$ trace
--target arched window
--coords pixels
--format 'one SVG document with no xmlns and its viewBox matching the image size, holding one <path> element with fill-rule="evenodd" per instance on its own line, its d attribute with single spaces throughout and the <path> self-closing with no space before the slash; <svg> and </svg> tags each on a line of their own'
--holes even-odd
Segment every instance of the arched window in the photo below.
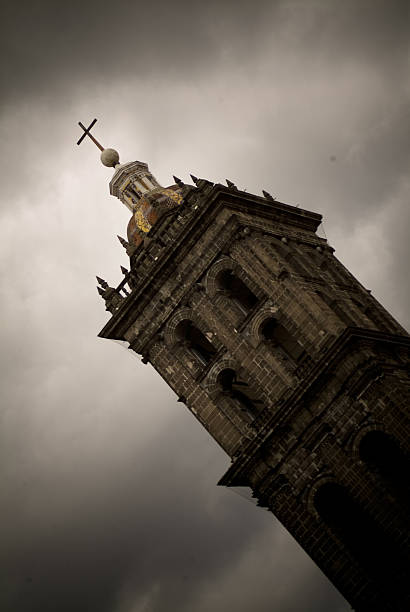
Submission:
<svg viewBox="0 0 410 612">
<path fill-rule="evenodd" d="M 217 381 L 223 394 L 235 400 L 240 409 L 250 413 L 253 415 L 257 414 L 260 410 L 261 401 L 254 397 L 252 392 L 247 383 L 238 379 L 236 373 L 233 369 L 224 369 L 218 376 Z"/>
<path fill-rule="evenodd" d="M 349 313 L 347 309 L 345 304 L 340 300 L 334 299 L 325 293 L 316 290 L 315 292 L 327 305 L 339 319 L 349 326 L 353 326 L 357 324 L 357 321 L 352 318 Z"/>
<path fill-rule="evenodd" d="M 334 483 L 325 483 L 317 492 L 314 499 L 314 504 L 323 521 L 332 529 L 350 552 L 362 566 L 375 577 L 382 579 L 388 573 L 393 576 L 399 569 L 403 561 L 403 554 L 389 537 L 359 505 L 350 495 L 344 487 Z"/>
<path fill-rule="evenodd" d="M 207 338 L 190 320 L 186 319 L 179 323 L 176 329 L 176 335 L 199 360 L 202 364 L 207 365 L 213 358 L 216 355 L 217 351 L 210 341 Z"/>
<path fill-rule="evenodd" d="M 364 310 L 362 309 L 364 308 L 362 303 L 356 299 L 352 297 L 350 299 L 353 304 L 360 310 Z"/>
<path fill-rule="evenodd" d="M 280 324 L 276 318 L 270 317 L 262 323 L 260 330 L 261 334 L 265 341 L 269 342 L 271 344 L 280 346 L 290 359 L 296 362 L 301 358 L 304 353 L 304 350 L 297 340 L 292 336 L 284 326 Z"/>
<path fill-rule="evenodd" d="M 387 487 L 397 499 L 397 501 L 406 507 L 410 509 L 410 463 L 409 458 L 401 449 L 394 439 L 394 438 L 381 431 L 374 430 L 365 434 L 360 443 L 359 448 L 359 455 L 362 461 L 366 463 L 370 469 L 381 477 Z"/>
<path fill-rule="evenodd" d="M 374 324 L 378 329 L 382 330 L 393 331 L 393 333 L 397 333 L 394 325 L 390 319 L 388 312 L 384 312 L 380 305 L 373 304 L 367 305 L 364 309 L 364 313 Z"/>
<path fill-rule="evenodd" d="M 258 298 L 256 296 L 237 275 L 236 276 L 232 270 L 224 270 L 217 276 L 216 281 L 220 289 L 224 290 L 231 299 L 234 300 L 244 314 L 248 314 L 258 302 Z"/>
</svg>

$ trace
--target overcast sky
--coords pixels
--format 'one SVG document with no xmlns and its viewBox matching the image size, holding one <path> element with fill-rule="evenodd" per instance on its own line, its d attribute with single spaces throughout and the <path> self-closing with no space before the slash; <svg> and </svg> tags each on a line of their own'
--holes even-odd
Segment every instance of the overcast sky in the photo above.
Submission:
<svg viewBox="0 0 410 612">
<path fill-rule="evenodd" d="M 78 148 L 79 125 L 98 118 L 94 133 L 104 146 L 118 148 L 122 161 L 145 160 L 163 186 L 172 183 L 172 173 L 187 181 L 189 173 L 215 181 L 232 180 L 241 188 L 258 194 L 264 188 L 282 200 L 324 214 L 324 230 L 337 255 L 403 325 L 409 327 L 409 164 L 410 160 L 409 3 L 392 0 L 177 1 L 172 2 L 98 1 L 42 2 L 15 2 L 3 7 L 1 49 L 3 100 L 0 120 L 2 181 L 0 263 L 2 272 L 1 295 L 2 394 L 0 456 L 1 491 L 0 608 L 2 612 L 292 612 L 346 612 L 351 609 L 274 517 L 231 491 L 215 486 L 230 461 L 157 375 L 117 344 L 96 337 L 108 318 L 94 285 L 96 273 L 115 286 L 121 279 L 120 265 L 129 265 L 115 234 L 125 236 L 129 211 L 107 192 L 112 171 L 99 164 L 99 151 L 88 139 Z"/>
</svg>

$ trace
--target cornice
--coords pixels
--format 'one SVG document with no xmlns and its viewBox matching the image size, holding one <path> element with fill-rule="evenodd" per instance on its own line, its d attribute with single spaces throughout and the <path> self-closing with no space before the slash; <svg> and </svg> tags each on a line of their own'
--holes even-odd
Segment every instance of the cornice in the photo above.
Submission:
<svg viewBox="0 0 410 612">
<path fill-rule="evenodd" d="M 205 189 L 191 188 L 186 195 L 183 204 L 170 215 L 161 219 L 148 235 L 149 245 L 134 257 L 133 272 L 140 278 L 143 266 L 147 267 L 145 278 L 124 301 L 99 334 L 100 338 L 123 339 L 129 325 L 129 313 L 134 310 L 141 296 L 152 282 L 180 249 L 183 242 L 189 241 L 194 233 L 203 234 L 216 217 L 225 208 L 229 209 L 233 216 L 239 212 L 256 214 L 259 218 L 265 218 L 291 226 L 315 232 L 322 219 L 321 215 L 279 202 L 270 200 L 245 192 L 228 188 L 219 184 L 210 187 L 207 185 Z M 173 243 L 165 239 L 168 234 L 174 234 Z M 178 226 L 181 216 L 186 218 L 184 223 Z M 155 258 L 151 253 L 151 249 L 156 249 Z M 164 245 L 161 249 L 157 248 L 160 242 Z M 132 164 L 141 164 L 141 162 L 132 162 Z M 138 269 L 134 270 L 136 264 Z"/>
</svg>

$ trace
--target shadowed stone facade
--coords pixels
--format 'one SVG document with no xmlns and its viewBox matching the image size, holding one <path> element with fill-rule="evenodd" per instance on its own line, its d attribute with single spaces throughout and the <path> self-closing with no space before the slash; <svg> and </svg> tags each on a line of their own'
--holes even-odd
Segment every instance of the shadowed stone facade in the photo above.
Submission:
<svg viewBox="0 0 410 612">
<path fill-rule="evenodd" d="M 409 335 L 352 275 L 339 263 L 327 241 L 315 235 L 321 215 L 261 197 L 198 179 L 195 186 L 174 185 L 181 198 L 174 208 L 164 208 L 145 237 L 134 244 L 122 241 L 130 257 L 130 270 L 116 289 L 104 285 L 99 289 L 112 316 L 99 336 L 129 341 L 130 348 L 142 356 L 143 363 L 149 362 L 232 459 L 232 464 L 219 484 L 250 487 L 259 504 L 271 510 L 358 612 L 407 612 L 410 608 L 408 581 L 410 495 L 408 473 L 409 439 Z"/>
</svg>

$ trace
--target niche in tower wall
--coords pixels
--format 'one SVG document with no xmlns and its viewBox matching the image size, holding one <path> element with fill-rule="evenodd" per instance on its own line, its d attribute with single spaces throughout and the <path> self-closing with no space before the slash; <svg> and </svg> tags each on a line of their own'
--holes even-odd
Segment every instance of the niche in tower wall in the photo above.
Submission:
<svg viewBox="0 0 410 612">
<path fill-rule="evenodd" d="M 366 317 L 373 322 L 376 328 L 382 331 L 386 331 L 390 333 L 398 333 L 397 323 L 392 319 L 387 311 L 370 296 L 368 298 L 368 304 L 363 306 L 363 312 Z"/>
<path fill-rule="evenodd" d="M 343 486 L 333 482 L 327 482 L 320 487 L 314 496 L 314 505 L 319 515 L 324 522 L 353 556 L 357 559 L 365 573 L 369 576 L 388 594 L 404 576 L 404 572 L 408 562 L 403 551 L 380 526 L 359 504 Z"/>
<path fill-rule="evenodd" d="M 315 290 L 315 292 L 329 307 L 336 316 L 346 325 L 350 326 L 354 326 L 358 322 L 353 318 L 351 317 L 346 306 L 340 298 L 336 299 L 326 294 L 326 292 L 322 291 Z"/>
<path fill-rule="evenodd" d="M 409 457 L 400 447 L 394 438 L 379 430 L 374 430 L 365 434 L 361 440 L 359 446 L 359 457 L 375 475 L 380 478 L 385 487 L 403 508 L 410 517 L 410 464 Z"/>
<path fill-rule="evenodd" d="M 216 278 L 216 283 L 219 289 L 224 292 L 229 299 L 233 301 L 244 317 L 246 316 L 251 312 L 258 302 L 258 298 L 240 278 L 231 270 L 222 270 Z"/>
<path fill-rule="evenodd" d="M 176 336 L 197 360 L 203 365 L 208 365 L 212 360 L 216 354 L 217 350 L 200 329 L 194 325 L 192 321 L 185 319 L 178 324 L 175 330 Z"/>
<path fill-rule="evenodd" d="M 238 410 L 245 413 L 253 418 L 262 410 L 263 401 L 259 400 L 247 382 L 239 378 L 233 369 L 228 368 L 221 371 L 217 378 L 217 383 L 223 396 L 230 398 L 232 403 L 236 406 Z"/>
<path fill-rule="evenodd" d="M 274 317 L 268 317 L 261 325 L 260 330 L 260 334 L 270 348 L 275 348 L 279 347 L 292 362 L 298 363 L 304 355 L 305 351 L 301 345 L 287 329 Z"/>
</svg>

